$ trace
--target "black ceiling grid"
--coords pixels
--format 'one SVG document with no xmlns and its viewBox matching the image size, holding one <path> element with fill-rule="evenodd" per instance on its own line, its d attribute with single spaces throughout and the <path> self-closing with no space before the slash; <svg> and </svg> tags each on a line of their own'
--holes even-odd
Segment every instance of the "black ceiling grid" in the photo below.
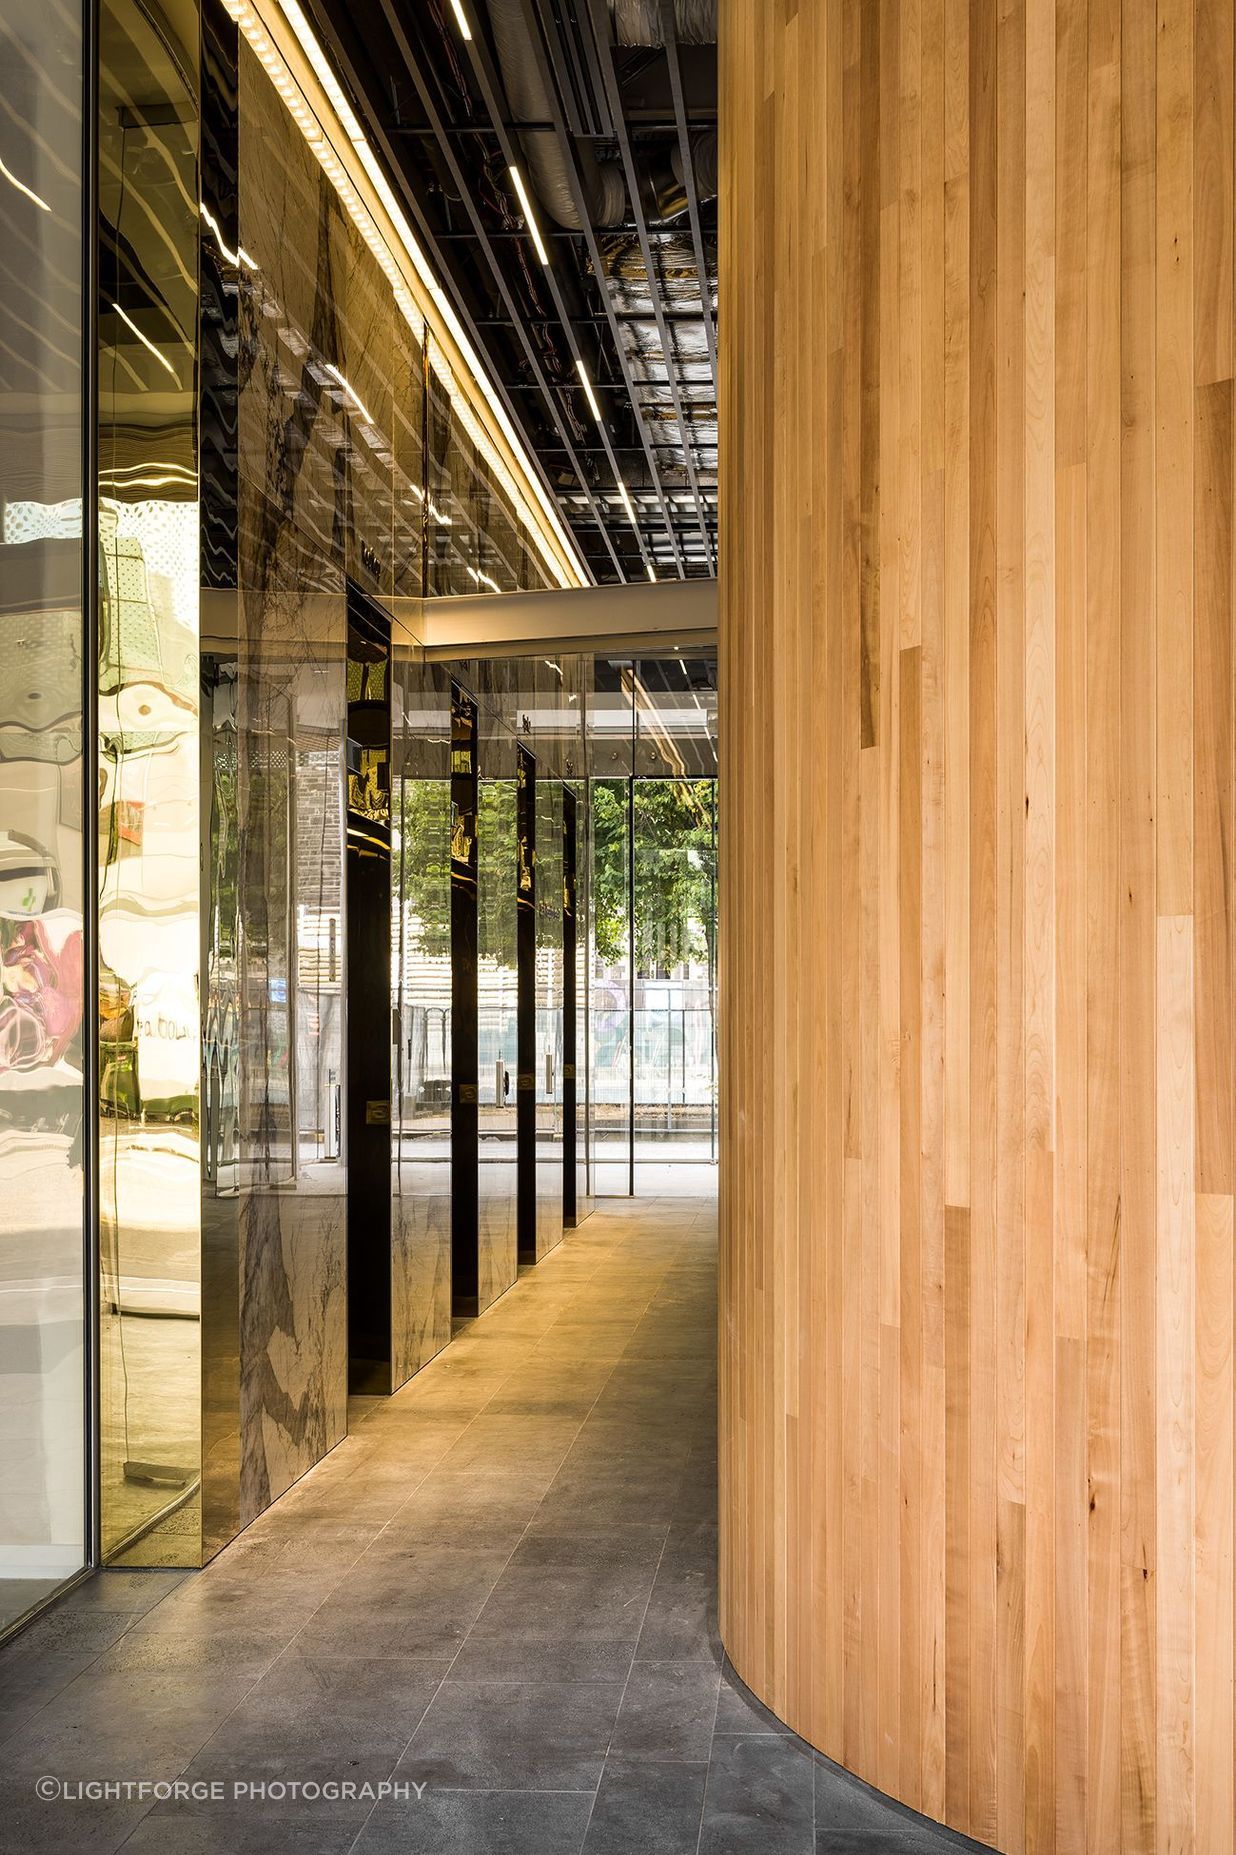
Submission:
<svg viewBox="0 0 1236 1855">
<path fill-rule="evenodd" d="M 315 18 L 446 288 L 542 473 L 594 582 L 714 576 L 716 563 L 716 0 L 440 0 L 312 0 Z M 519 170 L 549 263 L 542 265 L 510 173 Z"/>
</svg>

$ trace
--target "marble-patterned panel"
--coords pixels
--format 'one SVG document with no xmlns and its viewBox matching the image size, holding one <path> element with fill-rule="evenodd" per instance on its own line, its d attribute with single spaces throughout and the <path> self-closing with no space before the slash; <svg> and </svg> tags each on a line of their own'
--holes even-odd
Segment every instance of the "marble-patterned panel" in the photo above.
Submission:
<svg viewBox="0 0 1236 1855">
<path fill-rule="evenodd" d="M 242 1269 L 240 1336 L 242 1409 L 240 1508 L 241 1525 L 246 1525 L 346 1435 L 347 1336 L 346 1319 L 346 1205 L 341 1191 L 311 1189 L 312 1181 L 298 1181 L 294 1189 L 251 1189 L 246 1195 L 241 1213 Z"/>
<path fill-rule="evenodd" d="M 340 1152 L 339 1107 L 343 1079 L 342 908 L 346 601 L 338 568 L 331 589 L 302 583 L 331 577 L 320 559 L 301 576 L 313 550 L 242 484 L 242 534 L 269 534 L 265 548 L 242 547 L 243 586 L 238 717 L 239 888 L 243 943 L 240 991 L 240 1135 L 242 1188 L 240 1295 L 241 1519 L 246 1523 L 340 1439 L 346 1430 L 346 1176 Z"/>
</svg>

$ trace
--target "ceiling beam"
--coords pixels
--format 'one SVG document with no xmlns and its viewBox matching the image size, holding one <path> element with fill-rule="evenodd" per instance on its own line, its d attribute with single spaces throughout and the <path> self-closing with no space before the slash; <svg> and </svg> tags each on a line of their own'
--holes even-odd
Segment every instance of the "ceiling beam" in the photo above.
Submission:
<svg viewBox="0 0 1236 1855">
<path fill-rule="evenodd" d="M 718 375 L 715 328 L 711 300 L 711 283 L 708 271 L 701 227 L 698 192 L 694 172 L 694 164 L 686 113 L 673 0 L 661 0 L 660 9 L 670 83 L 674 103 L 680 154 L 701 297 L 701 312 L 706 332 L 715 396 Z"/>
<path fill-rule="evenodd" d="M 563 448 L 570 461 L 582 492 L 595 509 L 592 489 L 562 419 L 557 400 L 519 313 L 500 263 L 488 236 L 465 178 L 443 133 L 439 135 L 439 144 L 453 180 L 459 190 L 497 286 L 538 384 Z M 386 22 L 429 121 L 440 124 L 431 92 L 392 0 L 379 0 Z M 379 138 L 406 197 L 414 198 L 401 162 L 395 159 L 384 134 Z M 623 569 L 613 545 L 608 546 L 615 571 L 623 578 Z M 425 216 L 417 206 L 416 215 L 419 223 L 425 225 Z M 441 273 L 449 276 L 449 268 L 440 264 Z M 331 33 L 339 51 L 338 35 Z M 560 500 L 562 491 L 550 491 Z"/>
<path fill-rule="evenodd" d="M 575 208 L 586 240 L 596 286 L 608 318 L 615 351 L 637 431 L 660 502 L 664 521 L 669 532 L 680 577 L 685 576 L 685 562 L 661 481 L 660 472 L 636 392 L 636 384 L 614 312 L 596 231 L 591 223 L 574 148 L 561 116 L 558 112 L 555 119 L 556 134 Z M 546 69 L 540 8 L 533 9 L 532 0 L 522 0 L 525 21 L 551 98 L 556 94 Z M 613 390 L 606 382 L 594 381 L 594 385 Z"/>
<path fill-rule="evenodd" d="M 517 167 L 524 173 L 522 153 L 510 138 L 504 126 L 506 114 L 499 104 L 500 81 L 492 66 L 483 35 L 476 33 L 467 43 L 468 53 L 508 169 Z M 545 267 L 545 275 L 578 375 L 585 364 L 571 316 L 564 301 L 559 282 L 552 264 Z M 621 471 L 603 419 L 596 422 L 617 484 L 622 481 Z M 636 524 L 635 529 L 645 570 L 651 577 L 655 572 L 655 565 L 647 549 L 643 535 Z M 578 390 L 583 391 L 581 378 Z"/>
<path fill-rule="evenodd" d="M 700 528 L 715 569 L 715 553 L 706 529 L 690 435 L 674 367 L 675 357 L 663 311 L 644 212 L 638 172 L 635 165 L 609 33 L 605 0 L 588 0 L 589 13 L 599 52 L 603 77 L 618 140 L 639 242 L 647 274 L 651 301 L 665 360 L 668 382 L 680 426 L 684 464 L 695 499 Z"/>
</svg>

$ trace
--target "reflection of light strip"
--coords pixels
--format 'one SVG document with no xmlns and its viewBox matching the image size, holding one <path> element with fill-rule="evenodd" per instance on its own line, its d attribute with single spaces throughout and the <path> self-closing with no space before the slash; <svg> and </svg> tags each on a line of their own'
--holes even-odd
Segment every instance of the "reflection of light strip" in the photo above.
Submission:
<svg viewBox="0 0 1236 1855">
<path fill-rule="evenodd" d="M 624 681 L 629 676 L 629 685 L 634 695 L 636 708 L 644 713 L 649 731 L 659 743 L 663 756 L 668 764 L 675 766 L 679 776 L 685 778 L 686 774 L 685 764 L 673 740 L 663 727 L 649 693 L 637 673 L 632 670 L 624 673 Z"/>
<path fill-rule="evenodd" d="M 339 369 L 331 363 L 324 363 L 326 371 L 333 377 L 348 397 L 353 401 L 365 420 L 370 426 L 374 426 L 374 421 L 359 396 Z"/>
<path fill-rule="evenodd" d="M 195 483 L 197 479 L 196 472 L 185 467 L 169 463 L 152 462 L 123 466 L 101 467 L 99 473 L 100 479 L 121 483 L 156 468 L 165 473 L 160 480 L 169 481 L 180 480 L 189 483 Z"/>
<path fill-rule="evenodd" d="M 581 358 L 577 362 L 577 368 L 589 407 L 597 423 L 602 423 L 602 415 L 590 380 Z"/>
<path fill-rule="evenodd" d="M 1 158 L 0 160 L 0 173 L 10 184 L 42 210 L 46 212 L 52 211 L 50 205 L 35 192 L 16 177 Z"/>
<path fill-rule="evenodd" d="M 430 498 L 428 505 L 429 512 L 433 520 L 441 527 L 449 528 L 453 526 L 453 518 L 442 513 Z M 419 486 L 409 483 L 408 487 L 413 497 L 424 506 L 426 500 L 425 493 Z"/>
<path fill-rule="evenodd" d="M 390 846 L 385 840 L 358 826 L 348 824 L 346 831 L 346 838 L 359 849 L 362 854 L 371 854 L 375 851 L 382 855 L 389 855 Z M 365 847 L 370 847 L 367 851 Z"/>
<path fill-rule="evenodd" d="M 297 0 L 223 0 L 226 11 L 238 24 L 391 285 L 396 304 L 420 341 L 425 335 L 425 308 L 431 304 L 437 322 L 466 366 L 469 386 L 483 403 L 492 426 L 481 424 L 473 400 L 459 394 L 455 407 L 466 430 L 483 451 L 558 585 L 588 585 L 589 577 L 577 547 L 531 459 L 525 440 L 517 431 L 448 296 L 432 270 Z M 327 138 L 300 85 L 280 55 L 265 22 L 276 3 L 335 113 L 341 130 L 387 218 L 401 256 L 410 264 L 420 295 L 409 289 L 409 278 Z M 455 396 L 454 384 L 440 359 L 440 337 L 428 346 L 430 365 Z M 520 474 L 518 483 L 491 434 L 498 430 Z M 529 493 L 537 505 L 537 513 L 528 504 Z"/>
<path fill-rule="evenodd" d="M 548 267 L 550 259 L 542 238 L 520 170 L 512 165 L 509 170 L 520 204 L 528 230 L 540 261 L 544 266 Z"/>
<path fill-rule="evenodd" d="M 623 481 L 619 478 L 616 484 L 617 492 L 622 502 L 631 525 L 636 529 L 637 537 L 640 533 L 638 526 L 637 514 L 631 497 Z M 648 579 L 655 583 L 657 578 L 654 566 L 649 558 L 645 554 L 645 563 Z M 641 538 L 641 552 L 644 546 Z"/>
<path fill-rule="evenodd" d="M 112 478 L 110 485 L 112 489 L 126 492 L 174 485 L 181 488 L 196 489 L 196 478 L 191 476 L 171 475 L 162 475 L 148 476 L 138 475 L 121 481 Z"/>
<path fill-rule="evenodd" d="M 462 0 L 451 0 L 453 10 L 461 37 L 466 41 L 470 42 L 472 38 L 471 30 L 462 5 Z"/>
<path fill-rule="evenodd" d="M 251 270 L 257 271 L 257 264 L 239 243 L 234 252 L 227 246 L 217 221 L 204 203 L 200 203 L 200 213 L 214 235 L 221 254 L 228 263 L 237 266 L 243 265 Z"/>
<path fill-rule="evenodd" d="M 497 581 L 468 565 L 467 571 L 478 585 L 486 585 L 497 593 L 501 590 Z"/>
<path fill-rule="evenodd" d="M 112 307 L 131 331 L 165 369 L 179 386 L 178 377 L 173 366 L 154 343 L 146 336 L 121 307 L 118 303 L 112 302 Z"/>
</svg>

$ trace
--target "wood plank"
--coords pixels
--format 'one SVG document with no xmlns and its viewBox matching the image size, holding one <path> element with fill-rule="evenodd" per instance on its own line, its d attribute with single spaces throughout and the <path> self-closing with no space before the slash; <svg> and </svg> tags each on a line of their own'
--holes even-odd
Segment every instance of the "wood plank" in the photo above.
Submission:
<svg viewBox="0 0 1236 1855">
<path fill-rule="evenodd" d="M 1156 7 L 1153 0 L 1124 0 L 1121 23 L 1121 773 L 1121 928 L 1118 946 L 1121 1043 L 1121 1620 L 1122 1850 L 1147 1855 L 1156 1847 L 1155 1520 L 1155 1124 L 1156 869 L 1155 522 L 1154 220 Z"/>
<path fill-rule="evenodd" d="M 1236 1855 L 1235 1347 L 1236 883 L 1236 286 L 1236 0 L 837 0 L 722 0 L 722 727 L 735 790 L 723 796 L 722 1634 L 743 1675 L 815 1743 L 885 1789 L 1012 1855 Z"/>
<path fill-rule="evenodd" d="M 1119 1269 L 1121 1252 L 1120 1103 L 1120 1027 L 1118 965 L 1112 954 L 1120 938 L 1120 704 L 1111 698 L 1120 678 L 1121 519 L 1120 502 L 1120 347 L 1111 332 L 1120 321 L 1120 0 L 1096 0 L 1089 13 L 1087 349 L 1086 824 L 1086 1281 L 1087 1567 L 1086 1848 L 1100 1848 L 1120 1819 L 1120 1410 L 1121 1354 Z"/>
<path fill-rule="evenodd" d="M 1161 1855 L 1193 1846 L 1195 1819 L 1195 1570 L 1194 1557 L 1196 1377 L 1195 1332 L 1198 1257 L 1195 1194 L 1195 1079 L 1193 1029 L 1194 981 L 1193 926 L 1190 916 L 1161 916 L 1158 923 L 1157 1196 L 1157 1279 L 1156 1362 L 1157 1482 L 1156 1684 L 1158 1695 L 1157 1768 L 1157 1836 Z"/>
</svg>

